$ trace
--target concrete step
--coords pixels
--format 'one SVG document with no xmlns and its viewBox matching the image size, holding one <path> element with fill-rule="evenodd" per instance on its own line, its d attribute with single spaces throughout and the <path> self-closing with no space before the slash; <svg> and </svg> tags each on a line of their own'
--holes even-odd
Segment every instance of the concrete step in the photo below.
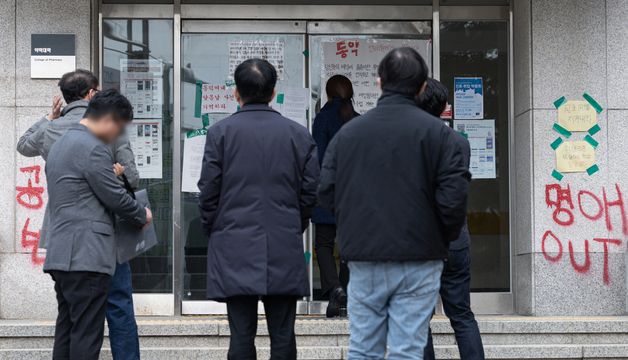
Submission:
<svg viewBox="0 0 628 360">
<path fill-rule="evenodd" d="M 628 359 L 628 345 L 520 345 L 516 346 L 504 345 L 487 345 L 485 349 L 487 359 L 512 360 L 522 359 L 533 360 L 563 360 L 570 359 L 623 360 Z M 142 351 L 142 359 L 147 360 L 170 360 L 174 359 L 197 360 L 223 360 L 227 358 L 227 347 L 204 347 L 175 349 L 171 348 L 145 347 Z M 348 359 L 346 347 L 331 347 L 320 346 L 316 347 L 299 347 L 298 360 L 339 360 Z M 1 349 L 0 354 L 0 359 L 7 360 L 49 360 L 52 356 L 52 351 L 48 349 Z M 453 346 L 436 346 L 436 355 L 437 359 L 459 359 L 457 348 Z M 258 347 L 258 359 L 268 359 L 270 355 L 270 349 L 266 347 Z M 101 360 L 112 360 L 109 349 L 103 348 Z"/>
<path fill-rule="evenodd" d="M 582 318 L 551 318 L 504 316 L 479 317 L 478 320 L 488 359 L 628 359 L 628 317 Z M 226 359 L 226 353 L 229 342 L 229 328 L 225 317 L 177 317 L 171 318 L 139 318 L 138 322 L 143 355 L 143 359 Z M 299 359 L 346 359 L 346 349 L 348 345 L 349 329 L 347 320 L 331 320 L 312 317 L 301 317 L 297 320 L 296 329 L 299 351 Z M 0 320 L 0 359 L 50 359 L 54 330 L 54 321 L 20 321 Z M 458 359 L 455 337 L 447 319 L 437 316 L 432 323 L 438 359 Z M 264 320 L 260 320 L 257 343 L 260 358 L 268 358 L 269 340 Z M 106 339 L 103 348 L 103 359 L 110 359 L 108 343 Z"/>
</svg>

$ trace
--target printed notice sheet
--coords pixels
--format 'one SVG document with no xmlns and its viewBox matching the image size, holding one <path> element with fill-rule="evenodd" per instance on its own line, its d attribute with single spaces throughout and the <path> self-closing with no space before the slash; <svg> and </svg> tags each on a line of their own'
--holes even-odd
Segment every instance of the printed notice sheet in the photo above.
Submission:
<svg viewBox="0 0 628 360">
<path fill-rule="evenodd" d="M 378 65 L 384 56 L 392 49 L 403 46 L 408 46 L 414 48 L 425 58 L 429 58 L 430 45 L 428 40 L 402 39 L 342 39 L 335 41 L 322 43 L 321 89 L 324 89 L 327 81 L 330 77 L 337 74 L 346 76 L 352 81 L 354 89 L 354 106 L 356 111 L 361 114 L 375 107 L 381 91 L 376 82 Z M 327 102 L 325 91 L 321 91 L 321 104 L 323 105 Z"/>
<path fill-rule="evenodd" d="M 472 179 L 496 179 L 495 137 L 495 120 L 454 120 L 454 129 L 466 136 L 469 141 L 471 150 L 470 170 L 472 174 Z"/>
<path fill-rule="evenodd" d="M 279 89 L 273 103 L 271 104 L 274 109 L 278 111 L 284 116 L 306 127 L 307 127 L 307 111 L 309 107 L 310 99 L 310 92 L 308 88 L 284 87 Z"/>
<path fill-rule="evenodd" d="M 120 59 L 120 92 L 127 97 L 133 106 L 135 119 L 162 118 L 163 96 L 163 65 L 160 60 L 152 59 L 143 60 L 131 59 Z"/>
<path fill-rule="evenodd" d="M 135 158 L 136 165 L 140 178 L 145 179 L 161 179 L 163 175 L 162 170 L 162 124 L 161 119 L 146 120 L 142 119 L 136 119 L 128 126 L 127 131 L 130 142 Z"/>
<path fill-rule="evenodd" d="M 183 156 L 182 173 L 182 192 L 195 193 L 201 192 L 200 191 L 197 184 L 200 178 L 202 167 L 207 130 L 203 128 L 201 129 L 189 131 L 186 135 L 184 142 Z"/>
<path fill-rule="evenodd" d="M 201 91 L 201 114 L 212 113 L 233 113 L 237 111 L 238 104 L 235 98 L 234 93 L 235 86 L 232 86 L 224 84 L 207 84 L 203 83 Z"/>
<path fill-rule="evenodd" d="M 229 43 L 229 76 L 232 80 L 236 67 L 247 59 L 258 58 L 266 60 L 272 64 L 277 71 L 278 79 L 283 81 L 284 77 L 284 70 L 285 66 L 284 61 L 284 41 L 234 41 Z"/>
<path fill-rule="evenodd" d="M 484 102 L 483 95 L 483 80 L 479 77 L 456 77 L 454 80 L 454 119 L 483 119 L 484 115 L 483 106 Z"/>
</svg>

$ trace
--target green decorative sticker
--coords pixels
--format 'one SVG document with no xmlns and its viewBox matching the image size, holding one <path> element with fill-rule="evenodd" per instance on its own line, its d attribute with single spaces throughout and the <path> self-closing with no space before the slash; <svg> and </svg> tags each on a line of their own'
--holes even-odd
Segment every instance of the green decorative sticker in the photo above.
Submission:
<svg viewBox="0 0 628 360">
<path fill-rule="evenodd" d="M 557 109 L 566 102 L 566 100 L 565 96 L 563 96 L 553 102 L 554 107 Z"/>
<path fill-rule="evenodd" d="M 201 118 L 202 118 L 202 122 L 203 128 L 204 128 L 208 127 L 210 122 L 209 118 L 209 114 L 203 114 Z"/>
<path fill-rule="evenodd" d="M 593 148 L 597 148 L 597 147 L 599 144 L 594 138 L 589 135 L 586 135 L 584 138 L 585 141 L 590 144 Z"/>
<path fill-rule="evenodd" d="M 553 126 L 553 130 L 567 138 L 569 138 L 572 134 L 571 132 L 560 125 L 556 123 Z"/>
<path fill-rule="evenodd" d="M 202 94 L 202 81 L 197 81 L 196 84 L 195 106 L 195 118 L 197 118 L 201 117 Z"/>
<path fill-rule="evenodd" d="M 599 171 L 599 167 L 598 166 L 594 164 L 586 170 L 588 175 L 590 176 L 594 174 Z"/>
<path fill-rule="evenodd" d="M 601 129 L 599 125 L 597 124 L 593 125 L 588 131 L 588 133 L 592 136 L 599 132 Z"/>
<path fill-rule="evenodd" d="M 278 104 L 283 104 L 284 102 L 284 97 L 285 97 L 284 93 L 279 93 L 278 95 L 277 93 L 277 98 L 276 100 Z"/>
<path fill-rule="evenodd" d="M 564 176 L 559 172 L 557 170 L 553 170 L 551 175 L 557 180 L 560 181 L 562 180 Z"/>
<path fill-rule="evenodd" d="M 189 131 L 186 133 L 186 137 L 188 138 L 192 138 L 198 136 L 202 136 L 207 135 L 207 129 L 203 128 L 202 129 L 198 129 Z"/>
<path fill-rule="evenodd" d="M 595 109 L 597 113 L 601 113 L 603 109 L 601 105 L 592 97 L 589 94 L 585 93 L 584 92 L 583 96 L 586 101 Z"/>
<path fill-rule="evenodd" d="M 563 142 L 563 141 L 561 137 L 557 137 L 555 141 L 553 141 L 550 145 L 553 150 L 556 150 Z"/>
</svg>

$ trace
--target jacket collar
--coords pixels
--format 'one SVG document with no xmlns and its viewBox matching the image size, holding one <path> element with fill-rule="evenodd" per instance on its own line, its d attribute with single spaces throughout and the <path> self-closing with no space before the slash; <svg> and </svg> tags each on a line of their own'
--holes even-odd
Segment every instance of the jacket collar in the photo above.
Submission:
<svg viewBox="0 0 628 360">
<path fill-rule="evenodd" d="M 274 112 L 278 114 L 279 114 L 279 112 L 275 110 L 267 104 L 257 103 L 252 103 L 250 104 L 246 104 L 240 108 L 239 112 L 260 111 L 265 111 Z"/>
<path fill-rule="evenodd" d="M 385 105 L 409 105 L 418 106 L 413 96 L 408 95 L 386 90 L 381 96 L 378 101 L 378 106 Z"/>
<path fill-rule="evenodd" d="M 83 99 L 72 102 L 62 109 L 61 116 L 64 116 L 75 109 L 80 109 L 84 112 L 87 107 L 89 103 L 87 100 Z"/>
</svg>

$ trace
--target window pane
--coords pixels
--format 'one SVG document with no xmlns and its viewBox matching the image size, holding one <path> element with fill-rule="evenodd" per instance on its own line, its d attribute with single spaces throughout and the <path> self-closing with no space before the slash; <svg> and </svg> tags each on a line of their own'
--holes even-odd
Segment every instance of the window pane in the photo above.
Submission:
<svg viewBox="0 0 628 360">
<path fill-rule="evenodd" d="M 477 149 L 474 161 L 480 164 L 484 161 L 494 164 L 495 171 L 494 175 L 477 171 L 470 187 L 468 222 L 471 235 L 472 273 L 472 291 L 510 291 L 509 204 L 509 167 L 508 158 L 509 152 L 508 37 L 507 22 L 488 22 L 458 21 L 441 23 L 441 80 L 448 87 L 454 114 L 454 128 L 460 119 L 456 118 L 456 106 L 463 107 L 454 100 L 454 78 L 467 78 L 462 81 L 476 81 L 469 78 L 480 78 L 483 97 L 483 111 L 478 120 L 470 120 L 482 126 L 490 126 L 494 123 L 494 131 L 485 131 L 487 140 L 494 138 L 494 142 L 483 144 L 486 149 L 494 147 L 495 155 L 482 155 Z M 472 152 L 480 147 L 475 139 L 469 138 L 472 145 Z M 458 124 L 469 124 L 469 120 L 463 120 Z M 467 119 L 476 117 L 461 116 Z"/>
<path fill-rule="evenodd" d="M 141 179 L 139 189 L 147 189 L 151 203 L 159 244 L 148 252 L 131 261 L 133 276 L 133 285 L 135 293 L 172 293 L 172 176 L 173 94 L 172 90 L 173 74 L 173 20 L 104 19 L 103 24 L 103 88 L 116 88 L 129 97 L 134 106 L 135 120 L 128 130 Z M 127 68 L 130 64 L 135 64 L 137 69 L 142 64 L 149 64 L 153 69 L 131 75 Z M 160 152 L 161 166 L 152 159 L 159 159 Z M 131 134 L 131 129 L 136 129 L 135 134 Z M 152 97 L 141 99 L 147 95 Z M 135 88 L 129 86 L 134 84 Z"/>
<path fill-rule="evenodd" d="M 232 75 L 230 71 L 230 44 L 257 42 L 282 44 L 284 61 L 283 76 L 278 82 L 278 86 L 304 88 L 304 35 L 234 34 L 183 34 L 182 39 L 182 63 L 184 67 L 182 77 L 181 131 L 183 135 L 189 131 L 212 125 L 231 114 L 226 112 L 213 112 L 207 114 L 208 124 L 203 124 L 202 118 L 195 116 L 196 85 L 197 81 L 212 85 L 223 85 Z M 207 255 L 208 241 L 201 227 L 197 193 L 183 192 L 181 198 L 181 238 L 184 245 L 184 300 L 206 300 Z M 184 149 L 183 140 L 180 149 Z"/>
</svg>

